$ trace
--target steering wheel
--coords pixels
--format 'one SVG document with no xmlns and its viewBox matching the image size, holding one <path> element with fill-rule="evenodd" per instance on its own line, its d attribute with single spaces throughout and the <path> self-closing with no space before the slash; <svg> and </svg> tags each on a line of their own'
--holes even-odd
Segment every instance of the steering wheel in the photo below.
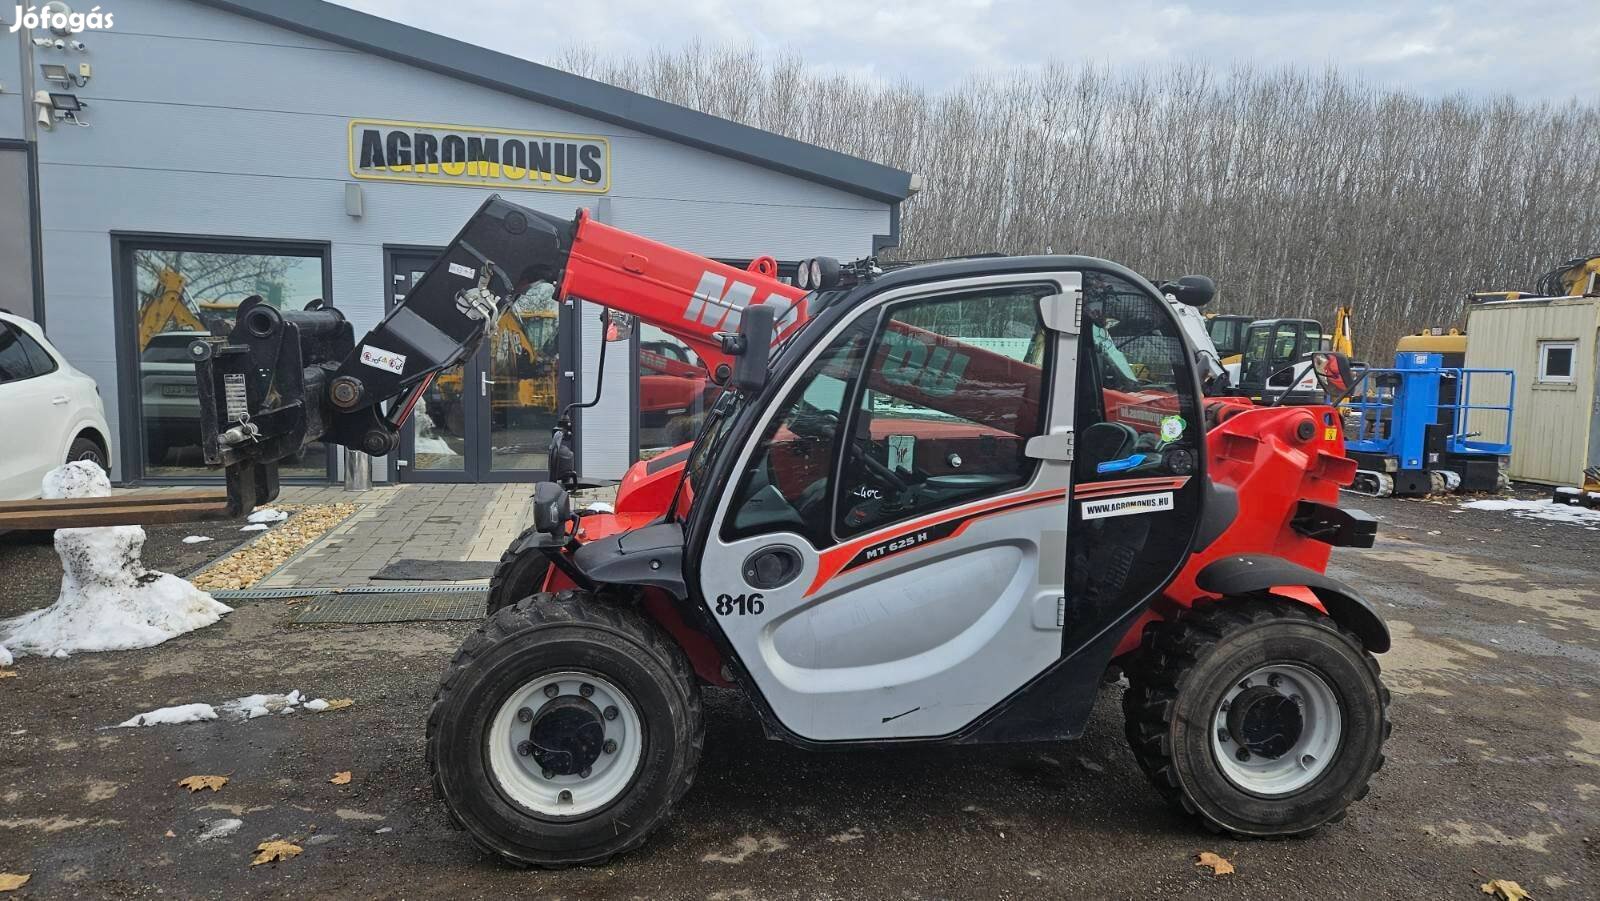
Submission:
<svg viewBox="0 0 1600 901">
<path fill-rule="evenodd" d="M 864 439 L 854 439 L 848 444 L 847 453 L 855 457 L 870 476 L 898 492 L 909 490 L 913 485 L 894 470 L 873 457 Z"/>
</svg>

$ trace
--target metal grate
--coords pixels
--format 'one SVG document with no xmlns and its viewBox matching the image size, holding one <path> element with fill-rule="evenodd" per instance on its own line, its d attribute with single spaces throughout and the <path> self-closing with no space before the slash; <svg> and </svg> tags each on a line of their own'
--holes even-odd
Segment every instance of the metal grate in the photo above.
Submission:
<svg viewBox="0 0 1600 901">
<path fill-rule="evenodd" d="M 476 621 L 485 617 L 486 593 L 479 591 L 471 594 L 460 592 L 416 592 L 383 593 L 353 592 L 318 597 L 303 605 L 293 620 L 294 624 L 368 624 L 422 621 Z"/>
<path fill-rule="evenodd" d="M 474 594 L 485 594 L 484 586 L 469 586 L 447 585 L 443 586 L 358 587 L 338 589 L 315 587 L 272 589 L 215 590 L 209 592 L 215 599 L 222 600 L 274 599 L 281 598 L 308 597 L 320 595 L 383 594 L 447 594 L 451 593 Z"/>
</svg>

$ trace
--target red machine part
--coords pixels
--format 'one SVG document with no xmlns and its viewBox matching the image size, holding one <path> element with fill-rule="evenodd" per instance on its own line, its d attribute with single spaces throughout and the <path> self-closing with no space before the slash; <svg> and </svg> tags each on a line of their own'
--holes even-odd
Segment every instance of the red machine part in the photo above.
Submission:
<svg viewBox="0 0 1600 901">
<path fill-rule="evenodd" d="M 1210 546 L 1192 556 L 1154 605 L 1127 633 L 1116 651 L 1119 656 L 1137 649 L 1146 623 L 1169 617 L 1177 611 L 1219 599 L 1196 586 L 1195 579 L 1209 563 L 1236 554 L 1271 554 L 1320 573 L 1325 570 L 1332 549 L 1328 544 L 1303 536 L 1290 525 L 1301 499 L 1336 506 L 1340 488 L 1353 481 L 1358 464 L 1344 455 L 1344 443 L 1337 410 L 1327 406 L 1259 407 L 1229 404 L 1207 435 L 1208 475 L 1212 481 L 1236 489 L 1239 509 L 1232 523 Z M 1275 586 L 1272 594 L 1327 612 L 1319 600 L 1304 586 Z"/>
<path fill-rule="evenodd" d="M 778 317 L 777 340 L 786 336 L 807 319 L 804 291 L 777 280 L 775 263 L 770 275 L 740 269 L 597 222 L 580 209 L 572 251 L 557 296 L 589 299 L 659 326 L 688 344 L 713 374 L 733 361 L 723 353 L 716 333 L 737 331 L 743 307 L 773 299 L 788 303 L 787 313 Z"/>
</svg>

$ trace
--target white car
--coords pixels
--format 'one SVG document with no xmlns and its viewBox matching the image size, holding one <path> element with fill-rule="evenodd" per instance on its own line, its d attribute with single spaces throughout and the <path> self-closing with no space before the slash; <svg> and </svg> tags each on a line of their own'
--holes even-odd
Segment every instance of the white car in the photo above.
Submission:
<svg viewBox="0 0 1600 901">
<path fill-rule="evenodd" d="M 46 339 L 38 324 L 0 311 L 0 501 L 38 498 L 44 474 L 66 462 L 88 459 L 109 470 L 111 465 L 109 431 L 99 390 L 93 379 L 71 366 Z"/>
</svg>

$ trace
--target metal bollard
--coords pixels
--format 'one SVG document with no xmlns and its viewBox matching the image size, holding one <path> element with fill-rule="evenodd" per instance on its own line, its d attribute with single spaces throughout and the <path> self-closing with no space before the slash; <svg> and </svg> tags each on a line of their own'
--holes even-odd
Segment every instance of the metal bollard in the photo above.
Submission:
<svg viewBox="0 0 1600 901">
<path fill-rule="evenodd" d="M 346 491 L 368 491 L 372 486 L 370 459 L 368 454 L 352 449 L 346 448 L 344 458 L 344 487 Z"/>
</svg>

